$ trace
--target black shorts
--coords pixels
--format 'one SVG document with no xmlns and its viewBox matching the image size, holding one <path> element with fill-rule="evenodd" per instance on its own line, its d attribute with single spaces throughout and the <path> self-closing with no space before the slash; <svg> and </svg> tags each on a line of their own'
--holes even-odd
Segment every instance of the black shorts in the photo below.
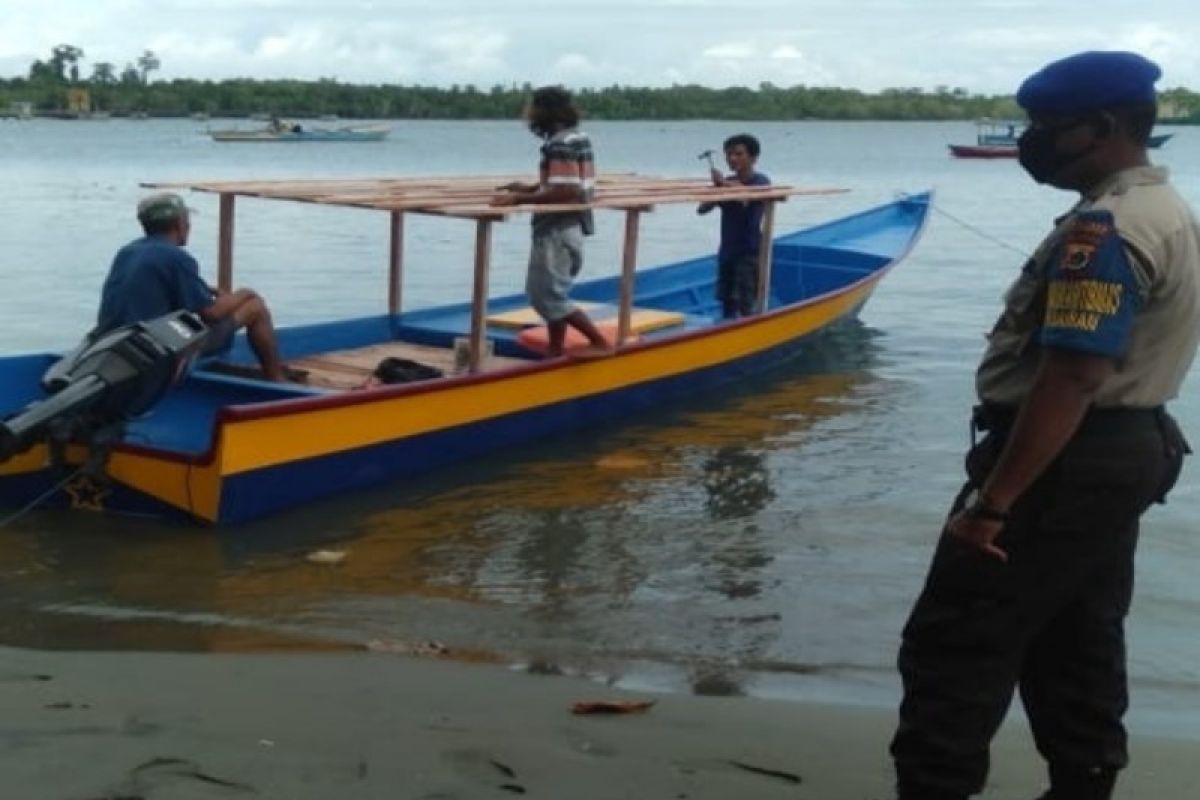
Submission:
<svg viewBox="0 0 1200 800">
<path fill-rule="evenodd" d="M 232 347 L 233 339 L 237 329 L 237 325 L 232 318 L 227 317 L 213 322 L 206 322 L 208 332 L 201 350 L 201 356 L 208 356 L 224 354 Z"/>
</svg>

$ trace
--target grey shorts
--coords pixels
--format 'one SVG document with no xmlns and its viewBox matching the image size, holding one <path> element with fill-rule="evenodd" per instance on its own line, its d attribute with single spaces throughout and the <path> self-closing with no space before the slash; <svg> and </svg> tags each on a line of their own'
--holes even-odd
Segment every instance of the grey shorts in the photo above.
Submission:
<svg viewBox="0 0 1200 800">
<path fill-rule="evenodd" d="M 583 234 L 580 226 L 573 225 L 534 232 L 526 282 L 526 293 L 532 307 L 547 321 L 558 321 L 572 313 L 576 309 L 569 297 L 569 291 L 583 264 Z"/>
</svg>

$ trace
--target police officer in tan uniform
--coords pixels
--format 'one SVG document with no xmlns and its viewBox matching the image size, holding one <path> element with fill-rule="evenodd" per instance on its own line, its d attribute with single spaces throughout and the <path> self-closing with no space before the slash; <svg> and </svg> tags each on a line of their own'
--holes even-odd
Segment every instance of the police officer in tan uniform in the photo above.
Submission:
<svg viewBox="0 0 1200 800">
<path fill-rule="evenodd" d="M 967 480 L 953 505 L 923 589 L 903 632 L 898 662 L 905 691 L 892 748 L 900 800 L 962 800 L 982 790 L 987 776 L 989 745 L 1017 688 L 1030 721 L 1036 745 L 1048 764 L 1050 788 L 1041 800 L 1108 800 L 1127 755 L 1122 717 L 1127 705 L 1123 623 L 1131 600 L 1139 518 L 1152 502 L 1164 499 L 1176 478 L 1188 445 L 1163 406 L 1177 394 L 1200 341 L 1200 228 L 1187 205 L 1169 184 L 1166 170 L 1149 165 L 1145 145 L 1155 121 L 1157 65 L 1133 53 L 1088 51 L 1051 63 L 1025 80 L 1016 97 L 1031 121 L 1020 141 L 1020 163 L 1035 181 L 1078 193 L 1080 199 L 1057 223 L 1009 289 L 977 374 L 976 442 L 966 458 Z"/>
</svg>

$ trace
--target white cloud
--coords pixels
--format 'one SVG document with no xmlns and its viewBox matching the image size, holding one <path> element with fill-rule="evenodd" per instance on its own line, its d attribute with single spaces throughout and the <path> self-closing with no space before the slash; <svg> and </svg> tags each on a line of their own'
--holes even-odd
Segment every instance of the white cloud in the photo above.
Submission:
<svg viewBox="0 0 1200 800">
<path fill-rule="evenodd" d="M 1175 31 L 1156 24 L 1142 24 L 1120 37 L 1118 47 L 1144 53 L 1152 57 L 1170 59 L 1182 51 L 1193 53 L 1195 49 L 1195 38 L 1185 38 Z"/>
<path fill-rule="evenodd" d="M 803 54 L 798 48 L 791 45 L 783 45 L 773 49 L 770 53 L 770 58 L 777 60 L 797 60 L 805 58 Z"/>
<path fill-rule="evenodd" d="M 597 78 L 603 78 L 603 70 L 586 56 L 580 53 L 568 53 L 558 58 L 552 67 L 550 80 L 571 84 L 579 82 L 593 83 Z"/>
<path fill-rule="evenodd" d="M 508 44 L 508 37 L 502 31 L 490 31 L 482 29 L 463 28 L 443 32 L 435 35 L 431 40 L 432 48 L 444 62 L 455 68 L 470 70 L 494 69 L 502 65 L 502 54 Z"/>
<path fill-rule="evenodd" d="M 297 27 L 278 35 L 269 36 L 260 41 L 253 55 L 271 60 L 306 58 L 312 54 L 328 49 L 319 30 L 307 27 Z"/>
<path fill-rule="evenodd" d="M 0 74 L 24 75 L 33 59 L 46 57 L 52 47 L 65 41 L 85 48 L 84 73 L 98 60 L 123 66 L 149 47 L 161 57 L 160 78 L 291 77 L 305 79 L 328 77 L 360 83 L 488 84 L 562 79 L 579 85 L 758 84 L 838 85 L 873 90 L 893 86 L 960 86 L 979 93 L 1007 92 L 1041 64 L 1079 49 L 1122 48 L 1143 51 L 1162 63 L 1166 85 L 1200 86 L 1200 16 L 1191 11 L 1194 0 L 1157 0 L 1152 4 L 1132 4 L 1124 0 L 1092 0 L 1083 16 L 1076 0 L 758 0 L 753 15 L 729 0 L 419 0 L 105 0 L 4 0 L 4 24 L 0 30 Z"/>
<path fill-rule="evenodd" d="M 714 59 L 727 60 L 738 60 L 751 58 L 755 53 L 755 49 L 751 44 L 743 42 L 736 42 L 717 45 L 707 48 L 703 53 L 705 57 Z"/>
<path fill-rule="evenodd" d="M 1082 27 L 1073 29 L 1070 35 L 1073 41 L 1063 42 L 1063 31 L 1033 26 L 1026 27 L 1015 26 L 1013 27 L 990 27 L 967 30 L 956 36 L 948 43 L 952 47 L 973 48 L 990 53 L 1022 52 L 1030 50 L 1040 50 L 1054 46 L 1067 50 L 1080 49 L 1087 46 L 1083 43 L 1092 37 Z"/>
</svg>

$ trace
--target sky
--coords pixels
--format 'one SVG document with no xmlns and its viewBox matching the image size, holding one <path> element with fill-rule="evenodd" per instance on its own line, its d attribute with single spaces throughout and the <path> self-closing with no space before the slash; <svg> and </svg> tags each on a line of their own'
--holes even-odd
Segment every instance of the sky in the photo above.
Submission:
<svg viewBox="0 0 1200 800">
<path fill-rule="evenodd" d="M 1156 60 L 1165 72 L 1158 88 L 1200 88 L 1200 17 L 1193 0 L 744 0 L 221 0 L 0 0 L 0 77 L 25 75 L 33 59 L 47 58 L 55 45 L 68 43 L 84 49 L 80 72 L 89 76 L 94 62 L 113 62 L 118 73 L 148 48 L 162 60 L 154 79 L 292 78 L 366 84 L 476 85 L 561 83 L 574 88 L 614 85 L 663 86 L 687 82 L 710 86 L 836 86 L 861 89 L 961 87 L 974 94 L 1011 94 L 1024 76 L 1050 60 L 1085 49 L 1134 49 Z"/>
</svg>

